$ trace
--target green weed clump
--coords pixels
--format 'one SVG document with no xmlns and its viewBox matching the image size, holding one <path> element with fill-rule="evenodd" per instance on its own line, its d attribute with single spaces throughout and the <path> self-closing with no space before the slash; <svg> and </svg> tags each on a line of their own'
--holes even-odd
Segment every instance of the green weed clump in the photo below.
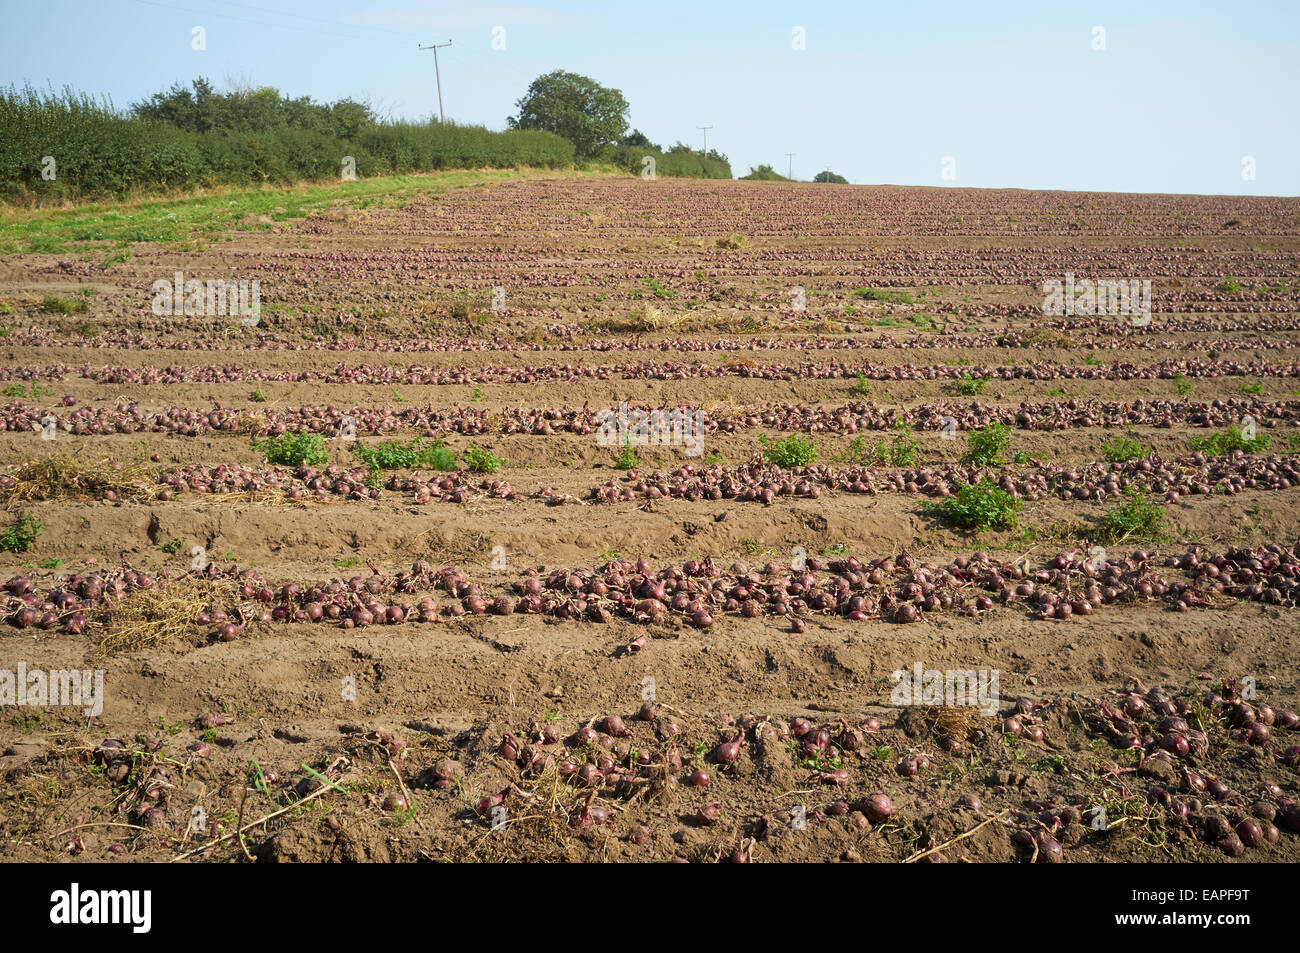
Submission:
<svg viewBox="0 0 1300 953">
<path fill-rule="evenodd" d="M 21 516 L 9 527 L 0 534 L 0 551 L 20 553 L 29 551 L 45 527 L 37 520 L 32 512 L 28 511 Z"/>
<path fill-rule="evenodd" d="M 471 445 L 464 453 L 464 458 L 467 469 L 477 473 L 493 473 L 498 471 L 506 464 L 505 460 L 496 456 L 491 450 L 480 448 L 476 445 Z"/>
<path fill-rule="evenodd" d="M 1126 491 L 1126 501 L 1110 511 L 1103 518 L 1095 536 L 1096 540 L 1103 545 L 1113 545 L 1128 541 L 1142 541 L 1161 542 L 1168 536 L 1166 513 L 1159 505 L 1151 501 L 1146 492 L 1130 486 Z"/>
<path fill-rule="evenodd" d="M 980 466 L 997 466 L 1006 464 L 1012 441 L 1012 427 L 1004 424 L 991 424 L 983 428 L 971 432 L 968 439 L 968 449 L 962 461 Z"/>
<path fill-rule="evenodd" d="M 289 433 L 269 438 L 263 442 L 254 440 L 253 447 L 263 453 L 268 464 L 291 466 L 305 465 L 310 466 L 325 466 L 328 462 L 328 451 L 323 437 L 318 434 L 300 432 L 295 434 Z"/>
<path fill-rule="evenodd" d="M 1113 436 L 1103 444 L 1102 450 L 1103 458 L 1109 462 L 1122 462 L 1146 457 L 1149 452 L 1147 448 L 1135 440 L 1128 434 Z"/>
<path fill-rule="evenodd" d="M 763 456 L 766 461 L 786 468 L 805 466 L 815 462 L 819 456 L 818 448 L 812 439 L 798 434 L 792 434 L 777 442 L 765 436 L 759 436 L 760 443 L 763 448 Z"/>
<path fill-rule="evenodd" d="M 641 460 L 631 444 L 630 438 L 625 438 L 624 442 L 615 457 L 613 466 L 617 469 L 624 470 L 630 470 L 641 466 Z"/>
<path fill-rule="evenodd" d="M 1244 428 L 1232 426 L 1209 436 L 1194 438 L 1190 443 L 1190 449 L 1197 452 L 1204 452 L 1212 456 L 1228 455 L 1238 450 L 1248 453 L 1257 453 L 1268 449 L 1272 441 L 1271 435 L 1257 434 L 1248 437 Z"/>
<path fill-rule="evenodd" d="M 1022 501 L 986 478 L 977 484 L 964 487 L 941 503 L 933 504 L 947 520 L 957 527 L 977 531 L 1008 528 L 1016 525 Z"/>
<path fill-rule="evenodd" d="M 351 450 L 372 471 L 381 470 L 431 468 L 442 472 L 456 469 L 455 453 L 440 440 L 427 441 L 418 437 L 408 441 L 389 440 L 371 447 L 359 445 Z"/>
<path fill-rule="evenodd" d="M 878 440 L 872 448 L 867 449 L 865 437 L 859 436 L 850 443 L 847 452 L 838 457 L 838 461 L 870 465 L 901 467 L 909 467 L 916 463 L 922 441 L 916 437 L 911 426 L 899 419 L 895 424 L 895 435 L 889 443 L 882 439 Z"/>
</svg>

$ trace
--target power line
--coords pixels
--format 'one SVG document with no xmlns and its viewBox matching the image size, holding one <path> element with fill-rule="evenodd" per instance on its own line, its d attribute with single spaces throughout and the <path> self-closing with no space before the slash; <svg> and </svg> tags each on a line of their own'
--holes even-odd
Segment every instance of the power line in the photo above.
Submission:
<svg viewBox="0 0 1300 953">
<path fill-rule="evenodd" d="M 433 49 L 435 56 L 435 70 L 437 82 L 440 116 L 440 122 L 445 123 L 445 116 L 443 112 L 443 104 L 440 79 L 440 71 L 438 61 L 438 49 L 447 47 L 452 45 L 450 38 L 447 43 L 439 45 L 419 46 L 420 50 Z"/>
<path fill-rule="evenodd" d="M 356 35 L 329 31 L 310 26 L 296 26 L 214 10 L 203 10 L 155 0 L 135 0 L 135 2 L 145 5 L 203 16 L 208 16 L 283 30 L 298 30 L 342 39 L 357 40 Z M 263 11 L 275 15 L 306 19 L 320 23 L 331 22 L 312 18 L 306 18 L 270 10 Z M 347 25 L 339 23 L 335 25 L 348 30 Z M 367 27 L 357 27 L 361 29 L 379 29 Z M 393 33 L 385 30 L 384 33 Z"/>
<path fill-rule="evenodd" d="M 253 4 L 238 2 L 238 0 L 211 0 L 214 2 L 230 6 L 239 7 L 265 13 L 308 22 L 312 22 L 349 29 L 356 29 L 367 30 L 402 37 L 409 40 L 409 33 L 365 24 L 354 24 L 343 21 L 311 16 L 270 7 L 264 4 Z"/>
</svg>

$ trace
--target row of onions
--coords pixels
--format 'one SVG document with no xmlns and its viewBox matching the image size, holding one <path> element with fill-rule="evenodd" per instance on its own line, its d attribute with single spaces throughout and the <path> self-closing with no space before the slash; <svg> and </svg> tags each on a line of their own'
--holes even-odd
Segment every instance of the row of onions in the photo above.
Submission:
<svg viewBox="0 0 1300 953">
<path fill-rule="evenodd" d="M 346 629 L 380 624 L 437 623 L 463 616 L 530 614 L 566 620 L 608 623 L 618 619 L 654 625 L 684 622 L 704 630 L 725 614 L 785 621 L 795 633 L 835 618 L 913 623 L 949 610 L 977 617 L 998 607 L 1027 612 L 1031 618 L 1063 620 L 1091 614 L 1109 605 L 1158 602 L 1180 611 L 1252 600 L 1285 607 L 1300 603 L 1300 550 L 1274 544 L 1258 549 L 1236 548 L 1214 555 L 1195 545 L 1183 554 L 1160 557 L 1144 550 L 1099 561 L 1084 552 L 1060 553 L 1035 570 L 1023 559 L 1005 563 L 984 552 L 942 564 L 920 562 L 906 553 L 866 561 L 810 556 L 797 568 L 769 563 L 756 570 L 737 562 L 725 571 L 707 557 L 654 571 L 647 560 L 612 560 L 597 568 L 544 572 L 532 568 L 510 587 L 487 586 L 452 566 L 436 570 L 423 560 L 395 576 L 377 572 L 308 585 L 269 583 L 255 570 L 209 565 L 196 577 L 212 584 L 212 603 L 194 617 L 195 626 L 217 626 L 215 636 L 225 641 L 239 638 L 251 622 L 337 623 Z M 196 574 L 153 574 L 128 568 L 105 573 L 72 573 L 42 592 L 32 577 L 20 573 L 4 583 L 0 611 L 9 625 L 80 634 L 93 616 L 111 620 L 115 605 L 131 592 L 195 580 Z M 639 634 L 628 647 L 634 652 L 645 648 L 648 637 Z"/>
<path fill-rule="evenodd" d="M 601 410 L 588 407 L 486 409 L 475 407 L 348 407 L 314 405 L 259 411 L 253 417 L 248 409 L 216 405 L 208 410 L 181 406 L 146 410 L 137 402 L 120 401 L 114 407 L 85 405 L 66 411 L 17 399 L 0 408 L 0 431 L 28 432 L 50 426 L 72 435 L 156 433 L 188 437 L 253 430 L 277 436 L 294 431 L 339 438 L 350 423 L 357 435 L 390 434 L 409 430 L 431 437 L 452 434 L 593 435 L 602 427 Z M 943 400 L 922 403 L 904 410 L 867 401 L 851 401 L 835 406 L 777 402 L 726 412 L 707 412 L 684 403 L 673 409 L 701 415 L 703 436 L 764 428 L 820 434 L 850 434 L 890 431 L 904 424 L 920 431 L 968 431 L 996 424 L 1036 431 L 1142 426 L 1162 429 L 1237 426 L 1248 416 L 1262 428 L 1300 419 L 1300 400 L 1268 401 L 1257 398 L 1236 397 L 1206 401 L 1164 400 L 1103 401 L 1075 399 L 1029 402 L 1013 406 Z M 68 409 L 78 402 L 68 394 L 59 403 Z M 657 409 L 632 405 L 629 410 Z"/>
<path fill-rule="evenodd" d="M 1266 315 L 1258 318 L 1155 315 L 1148 326 L 1135 327 L 1126 319 L 1042 321 L 1042 314 L 1027 310 L 1022 315 L 1034 321 L 1031 329 L 1019 329 L 1011 325 L 996 333 L 960 333 L 831 337 L 827 336 L 680 338 L 646 339 L 641 336 L 614 336 L 595 334 L 584 325 L 552 323 L 536 327 L 545 343 L 527 343 L 514 336 L 389 338 L 319 337 L 299 338 L 259 331 L 240 339 L 218 331 L 196 333 L 181 339 L 132 330 L 66 337 L 49 328 L 14 329 L 5 339 L 15 346 L 178 351 L 301 351 L 334 353 L 637 352 L 706 353 L 732 351 L 794 350 L 807 351 L 877 349 L 920 350 L 990 348 L 1041 349 L 1043 328 L 1069 337 L 1071 347 L 1104 351 L 1120 345 L 1128 350 L 1179 351 L 1285 350 L 1291 345 L 1277 334 L 1300 330 L 1300 320 L 1293 315 L 1259 311 Z M 1213 333 L 1255 333 L 1261 336 L 1242 339 L 1207 337 Z M 1005 319 L 1008 313 L 990 311 L 983 316 Z"/>
<path fill-rule="evenodd" d="M 730 856 L 734 862 L 750 862 L 755 844 L 835 820 L 855 840 L 877 829 L 887 839 L 908 820 L 871 766 L 900 743 L 908 749 L 893 766 L 905 801 L 913 801 L 911 785 L 926 785 L 944 757 L 995 756 L 1005 734 L 1045 751 L 1067 706 L 1060 700 L 1019 697 L 986 728 L 960 717 L 961 733 L 940 719 L 924 737 L 901 738 L 874 716 L 826 719 L 721 713 L 700 719 L 663 702 L 647 701 L 628 717 L 615 713 L 593 716 L 569 731 L 548 718 L 500 736 L 476 767 L 509 776 L 505 786 L 470 800 L 471 811 L 486 827 L 542 809 L 559 814 L 571 829 L 619 830 L 630 845 L 646 845 L 656 834 L 650 824 L 618 820 L 638 803 L 693 798 L 697 806 L 678 813 L 680 823 L 706 829 L 726 821 L 751 835 Z M 1125 782 L 1110 790 L 1067 790 L 1009 805 L 996 815 L 978 794 L 962 793 L 949 810 L 962 827 L 1001 819 L 1012 849 L 1026 862 L 1057 863 L 1066 860 L 1066 848 L 1102 842 L 1112 827 L 1132 820 L 1175 840 L 1213 844 L 1232 858 L 1280 843 L 1283 829 L 1300 834 L 1300 806 L 1278 782 L 1262 779 L 1244 794 L 1213 772 L 1212 763 L 1234 772 L 1237 744 L 1268 751 L 1271 729 L 1293 732 L 1300 723 L 1297 713 L 1243 700 L 1237 680 L 1228 677 L 1197 696 L 1134 683 L 1087 703 L 1077 724 L 1090 737 L 1108 742 L 1116 755 L 1132 752 L 1137 777 L 1151 781 L 1144 793 Z M 156 741 L 140 747 L 109 737 L 84 754 L 115 784 L 135 783 L 126 798 L 140 827 L 156 832 L 176 831 L 190 824 L 189 811 L 173 803 L 174 769 L 152 757 L 164 742 Z M 736 796 L 753 770 L 740 770 L 775 759 L 804 772 L 799 807 L 755 813 L 744 810 Z M 469 772 L 450 752 L 419 772 L 411 787 L 462 798 Z M 408 743 L 400 733 L 381 729 L 363 736 L 385 753 L 398 777 L 407 770 Z M 293 797 L 304 797 L 321 788 L 320 774 L 282 781 L 273 769 L 262 775 L 267 786 L 292 785 Z M 212 745 L 200 739 L 184 748 L 190 767 L 213 756 Z M 397 813 L 412 806 L 404 789 L 382 797 L 381 810 Z M 235 719 L 208 712 L 196 722 L 208 736 Z M 927 834 L 923 859 L 938 863 L 949 859 Z M 1280 764 L 1300 767 L 1300 745 L 1283 749 Z M 938 742 L 940 755 L 928 755 L 915 741 Z M 926 709 L 906 709 L 897 727 L 918 713 L 923 721 Z M 818 805 L 817 790 L 830 789 L 830 799 Z M 1012 787 L 989 796 L 1005 802 Z M 540 805 L 535 791 L 541 786 L 549 795 Z M 1207 730 L 1191 728 L 1192 717 Z"/>
<path fill-rule="evenodd" d="M 781 497 L 819 498 L 824 490 L 871 495 L 896 492 L 943 498 L 989 477 L 1010 495 L 1030 501 L 1051 498 L 1080 501 L 1117 499 L 1130 489 L 1156 494 L 1171 504 L 1186 496 L 1221 494 L 1230 496 L 1243 491 L 1261 489 L 1282 490 L 1300 484 L 1300 455 L 1247 455 L 1237 451 L 1230 456 L 1209 457 L 1199 452 L 1167 461 L 1154 451 L 1145 458 L 1120 462 L 1066 466 L 1035 460 L 1013 472 L 962 464 L 948 464 L 893 470 L 861 466 L 846 467 L 815 465 L 787 469 L 756 462 L 743 466 L 684 466 L 672 471 L 646 474 L 631 470 L 627 477 L 592 488 L 589 498 L 602 503 L 663 499 L 752 501 L 769 505 Z M 542 499 L 555 495 L 543 487 Z"/>
<path fill-rule="evenodd" d="M 1048 361 L 958 365 L 945 363 L 924 365 L 843 361 L 763 364 L 745 361 L 711 364 L 674 361 L 601 364 L 486 365 L 482 367 L 375 364 L 339 364 L 328 370 L 297 370 L 250 367 L 243 364 L 143 366 L 68 364 L 0 367 L 0 381 L 62 382 L 70 378 L 105 384 L 170 385 L 182 383 L 311 383 L 331 385 L 450 385 L 548 383 L 571 383 L 581 380 L 686 380 L 736 377 L 763 380 L 831 380 L 864 378 L 873 381 L 956 381 L 966 376 L 1007 381 L 1105 380 L 1110 381 L 1232 378 L 1292 378 L 1300 376 L 1299 363 L 1215 358 L 1209 361 L 1171 359 L 1145 364 L 1117 360 L 1102 364 L 1070 364 Z M 1274 349 L 1286 342 L 1270 341 Z"/>
<path fill-rule="evenodd" d="M 1099 501 L 1119 499 L 1130 489 L 1142 491 L 1171 504 L 1190 496 L 1233 495 L 1248 490 L 1284 490 L 1300 484 L 1300 455 L 1246 455 L 1238 451 L 1228 456 L 1210 457 L 1197 453 L 1167 461 L 1156 452 L 1141 460 L 1066 466 L 1035 460 L 1009 471 L 956 463 L 893 469 L 859 466 L 815 465 L 787 468 L 755 462 L 741 466 L 683 466 L 669 472 L 629 470 L 626 476 L 589 489 L 586 496 L 598 503 L 665 500 L 758 502 L 769 506 L 781 498 L 818 499 L 825 491 L 873 495 L 888 493 L 915 494 L 941 499 L 988 477 L 1010 495 L 1033 502 L 1044 499 Z M 435 501 L 460 504 L 475 499 L 530 500 L 561 506 L 575 498 L 544 484 L 530 494 L 515 489 L 507 480 L 464 472 L 392 474 L 377 481 L 370 470 L 358 467 L 299 467 L 189 464 L 160 473 L 155 484 L 141 484 L 136 495 L 168 502 L 188 493 L 209 495 L 278 493 L 290 501 L 377 500 L 391 492 L 419 505 Z M 108 502 L 118 502 L 127 490 L 91 486 L 86 491 Z M 0 492 L 13 491 L 20 483 L 13 474 L 0 475 Z"/>
</svg>

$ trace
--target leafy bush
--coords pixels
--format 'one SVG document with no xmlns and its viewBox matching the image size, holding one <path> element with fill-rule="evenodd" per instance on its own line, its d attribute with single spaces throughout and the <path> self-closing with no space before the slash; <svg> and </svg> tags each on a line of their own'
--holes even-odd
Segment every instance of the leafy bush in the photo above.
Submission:
<svg viewBox="0 0 1300 953">
<path fill-rule="evenodd" d="M 637 467 L 641 464 L 641 460 L 631 445 L 630 438 L 626 438 L 619 451 L 615 456 L 614 467 L 621 470 L 629 470 Z"/>
<path fill-rule="evenodd" d="M 1110 462 L 1120 462 L 1147 457 L 1148 449 L 1126 434 L 1115 436 L 1103 443 L 1102 450 L 1103 458 Z"/>
<path fill-rule="evenodd" d="M 612 164 L 633 173 L 640 175 L 647 169 L 644 160 L 647 155 L 654 160 L 654 171 L 656 176 L 732 179 L 732 169 L 726 156 L 712 149 L 705 153 L 679 142 L 666 151 L 647 140 L 641 145 L 632 144 L 629 139 L 619 145 L 606 147 L 597 154 L 596 161 Z"/>
<path fill-rule="evenodd" d="M 981 394 L 989 382 L 991 378 L 986 377 L 976 378 L 967 373 L 963 373 L 956 384 L 956 390 L 959 395 L 966 396 L 973 396 Z"/>
<path fill-rule="evenodd" d="M 853 294 L 861 298 L 880 302 L 900 304 L 912 304 L 916 301 L 910 293 L 902 291 L 888 291 L 871 287 L 861 287 L 854 289 Z"/>
<path fill-rule="evenodd" d="M 850 443 L 847 458 L 854 462 L 884 466 L 905 467 L 914 465 L 921 446 L 921 440 L 915 436 L 912 427 L 901 419 L 894 424 L 896 432 L 892 441 L 878 440 L 869 453 L 865 446 L 865 438 L 860 436 Z"/>
<path fill-rule="evenodd" d="M 319 434 L 300 432 L 296 434 L 286 434 L 271 437 L 264 441 L 253 441 L 254 448 L 264 453 L 266 462 L 270 464 L 292 466 L 304 465 L 313 466 L 325 466 L 328 462 L 328 451 L 323 437 Z"/>
<path fill-rule="evenodd" d="M 1167 515 L 1160 506 L 1149 499 L 1146 492 L 1130 486 L 1125 492 L 1128 499 L 1104 516 L 1095 535 L 1096 540 L 1105 545 L 1117 544 L 1128 540 L 1161 541 L 1167 536 Z"/>
<path fill-rule="evenodd" d="M 761 164 L 756 167 L 751 167 L 749 173 L 738 178 L 743 180 L 758 181 L 792 181 L 786 177 L 781 175 L 774 170 L 772 166 L 765 164 Z"/>
<path fill-rule="evenodd" d="M 1212 456 L 1228 455 L 1238 450 L 1248 453 L 1255 453 L 1267 450 L 1271 443 L 1271 435 L 1257 434 L 1253 437 L 1246 437 L 1242 428 L 1231 426 L 1224 430 L 1206 437 L 1194 438 L 1190 443 L 1190 450 L 1204 452 Z"/>
<path fill-rule="evenodd" d="M 501 469 L 507 461 L 496 456 L 492 451 L 480 448 L 472 444 L 463 454 L 467 469 L 473 472 L 482 473 L 494 473 Z"/>
<path fill-rule="evenodd" d="M 764 435 L 759 438 L 763 451 L 763 456 L 766 461 L 785 468 L 805 466 L 814 462 L 820 457 L 818 449 L 813 439 L 798 434 L 792 434 L 783 440 L 774 441 Z"/>
<path fill-rule="evenodd" d="M 941 503 L 933 504 L 951 523 L 961 528 L 979 531 L 990 528 L 999 529 L 1014 526 L 1018 520 L 1018 514 L 1023 502 L 987 478 L 977 484 L 966 486 Z"/>
<path fill-rule="evenodd" d="M 89 306 L 85 300 L 64 297 L 53 293 L 46 293 L 42 300 L 42 310 L 46 313 L 68 315 L 78 313 L 84 313 Z"/>
<path fill-rule="evenodd" d="M 0 534 L 0 551 L 19 553 L 29 551 L 44 527 L 37 521 L 33 513 L 29 511 L 21 516 L 16 522 Z"/>
<path fill-rule="evenodd" d="M 427 441 L 418 437 L 408 441 L 389 440 L 372 447 L 358 445 L 350 451 L 364 462 L 370 470 L 411 469 L 426 467 L 442 471 L 454 470 L 456 466 L 455 453 L 440 440 Z"/>
<path fill-rule="evenodd" d="M 991 424 L 983 428 L 971 432 L 968 439 L 968 449 L 962 461 L 979 466 L 994 466 L 1005 465 L 1012 440 L 1012 427 L 1004 424 Z"/>
</svg>

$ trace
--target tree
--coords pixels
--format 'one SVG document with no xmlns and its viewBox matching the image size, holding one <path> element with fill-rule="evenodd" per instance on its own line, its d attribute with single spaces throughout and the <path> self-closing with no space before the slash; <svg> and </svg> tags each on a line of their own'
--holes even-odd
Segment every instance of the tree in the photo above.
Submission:
<svg viewBox="0 0 1300 953">
<path fill-rule="evenodd" d="M 155 93 L 150 99 L 134 104 L 132 108 L 135 115 L 144 119 L 168 123 L 192 132 L 205 132 L 216 126 L 216 109 L 221 97 L 207 79 L 201 77 L 192 82 L 193 94 L 179 83 L 175 84 L 165 93 Z"/>
<path fill-rule="evenodd" d="M 846 178 L 833 172 L 827 170 L 817 174 L 812 181 L 818 183 L 849 184 Z"/>
<path fill-rule="evenodd" d="M 628 127 L 627 114 L 630 107 L 619 90 L 604 88 L 589 77 L 558 70 L 539 77 L 530 85 L 525 96 L 515 103 L 519 114 L 506 120 L 511 129 L 535 129 L 553 132 L 573 142 L 578 156 L 590 157 L 605 145 L 618 142 L 624 135 Z"/>
<path fill-rule="evenodd" d="M 759 166 L 750 168 L 750 174 L 740 177 L 745 180 L 758 181 L 791 181 L 777 172 L 770 165 L 764 164 L 760 164 Z"/>
<path fill-rule="evenodd" d="M 373 109 L 367 104 L 348 99 L 342 99 L 329 106 L 329 119 L 335 133 L 345 139 L 352 139 L 359 135 L 361 131 L 375 125 L 375 117 Z"/>
<path fill-rule="evenodd" d="M 651 142 L 640 130 L 634 129 L 631 133 L 625 136 L 622 142 L 622 145 L 631 147 L 646 148 L 656 151 L 660 151 L 658 146 Z"/>
</svg>

